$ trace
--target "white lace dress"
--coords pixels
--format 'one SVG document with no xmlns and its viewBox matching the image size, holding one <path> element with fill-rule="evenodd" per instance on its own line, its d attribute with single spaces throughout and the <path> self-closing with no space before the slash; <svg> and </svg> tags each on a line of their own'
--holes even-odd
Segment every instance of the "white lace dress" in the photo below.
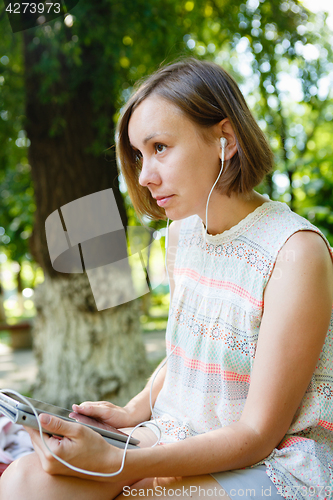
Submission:
<svg viewBox="0 0 333 500">
<path fill-rule="evenodd" d="M 292 212 L 286 204 L 274 201 L 267 201 L 232 228 L 219 235 L 207 235 L 207 244 L 204 246 L 204 229 L 201 219 L 196 215 L 183 220 L 181 227 L 174 272 L 175 290 L 170 310 L 166 336 L 168 353 L 176 345 L 181 335 L 185 332 L 181 342 L 168 361 L 168 367 L 164 385 L 156 400 L 155 409 L 158 423 L 162 431 L 162 443 L 169 443 L 225 426 L 239 420 L 247 397 L 263 311 L 263 292 L 272 272 L 279 251 L 289 237 L 297 231 L 310 230 L 319 233 L 324 239 L 333 257 L 333 253 L 323 234 L 305 219 Z M 322 500 L 330 498 L 333 480 L 333 315 L 321 354 L 309 385 L 286 436 L 279 445 L 264 461 L 267 473 L 284 498 L 293 500 L 313 497 Z M 203 271 L 204 252 L 206 256 L 205 267 Z"/>
</svg>

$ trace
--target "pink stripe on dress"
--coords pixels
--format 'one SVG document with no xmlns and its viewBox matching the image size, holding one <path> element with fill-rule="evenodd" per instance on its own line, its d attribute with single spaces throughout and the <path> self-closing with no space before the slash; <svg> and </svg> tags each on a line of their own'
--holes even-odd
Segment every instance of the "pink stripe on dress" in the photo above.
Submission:
<svg viewBox="0 0 333 500">
<path fill-rule="evenodd" d="M 200 279 L 199 283 L 200 283 L 211 288 L 228 290 L 243 298 L 247 299 L 250 303 L 256 307 L 261 310 L 263 307 L 264 302 L 260 301 L 255 298 L 245 289 L 234 283 L 226 281 L 216 280 L 212 278 L 206 278 L 203 276 L 200 277 L 199 273 L 193 270 L 186 268 L 174 268 L 174 274 L 180 276 L 184 275 L 196 281 Z"/>
<path fill-rule="evenodd" d="M 199 360 L 186 357 L 184 350 L 177 346 L 172 355 L 178 356 L 184 360 L 184 365 L 188 368 L 208 374 L 215 374 L 221 375 L 221 378 L 226 381 L 233 381 L 250 383 L 250 376 L 247 374 L 240 374 L 236 372 L 230 371 L 226 371 L 221 369 L 221 365 L 216 363 L 205 363 Z M 170 342 L 168 341 L 166 342 L 168 349 L 172 350 L 176 346 L 172 345 L 170 347 Z"/>
<path fill-rule="evenodd" d="M 326 421 L 322 420 L 319 420 L 318 425 L 330 431 L 333 431 L 333 423 Z"/>
</svg>

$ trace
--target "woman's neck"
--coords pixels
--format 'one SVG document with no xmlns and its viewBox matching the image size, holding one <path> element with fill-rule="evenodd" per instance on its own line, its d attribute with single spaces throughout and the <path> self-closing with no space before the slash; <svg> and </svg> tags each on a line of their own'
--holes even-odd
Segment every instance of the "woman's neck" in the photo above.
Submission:
<svg viewBox="0 0 333 500">
<path fill-rule="evenodd" d="M 246 195 L 240 195 L 232 194 L 230 198 L 217 192 L 214 193 L 211 198 L 208 207 L 208 228 L 207 233 L 213 235 L 220 234 L 236 225 L 258 207 L 270 200 L 253 190 Z M 206 218 L 206 213 L 197 215 L 199 215 L 205 226 Z"/>
</svg>

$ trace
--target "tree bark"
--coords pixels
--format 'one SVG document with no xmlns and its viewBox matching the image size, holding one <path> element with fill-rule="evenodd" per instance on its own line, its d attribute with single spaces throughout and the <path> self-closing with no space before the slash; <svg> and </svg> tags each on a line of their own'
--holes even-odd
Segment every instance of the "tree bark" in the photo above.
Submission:
<svg viewBox="0 0 333 500">
<path fill-rule="evenodd" d="M 38 376 L 33 390 L 35 398 L 70 408 L 72 403 L 87 400 L 109 400 L 116 404 L 124 405 L 129 398 L 141 390 L 146 374 L 146 356 L 138 324 L 139 306 L 137 301 L 100 312 L 95 311 L 89 283 L 85 274 L 71 278 L 52 279 L 47 276 L 44 283 L 37 288 L 36 297 L 38 308 L 34 332 L 34 346 L 39 368 Z"/>
</svg>

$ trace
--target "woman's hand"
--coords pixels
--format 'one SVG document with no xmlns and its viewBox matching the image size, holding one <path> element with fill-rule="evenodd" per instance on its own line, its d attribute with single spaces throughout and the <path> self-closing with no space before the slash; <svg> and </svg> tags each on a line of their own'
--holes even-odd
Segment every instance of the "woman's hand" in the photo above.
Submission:
<svg viewBox="0 0 333 500">
<path fill-rule="evenodd" d="M 124 451 L 107 443 L 101 435 L 83 425 L 66 421 L 56 417 L 45 414 L 41 414 L 39 418 L 43 428 L 49 435 L 44 433 L 44 439 L 48 446 L 54 454 L 76 467 L 94 472 L 107 473 L 111 473 L 119 470 L 121 463 L 123 452 Z M 99 476 L 88 476 L 74 471 L 61 463 L 53 457 L 42 441 L 39 432 L 30 428 L 25 427 L 31 438 L 34 448 L 40 459 L 42 467 L 46 472 L 52 475 L 59 475 L 72 476 L 101 481 L 112 481 L 112 478 L 102 478 Z M 120 476 L 114 476 L 115 480 L 119 480 Z"/>
<path fill-rule="evenodd" d="M 79 405 L 73 404 L 72 408 L 74 412 L 93 418 L 103 423 L 116 428 L 116 429 L 123 428 L 131 427 L 136 425 L 132 416 L 129 409 L 117 406 L 109 402 L 104 401 L 98 402 L 93 402 L 87 401 Z"/>
</svg>

